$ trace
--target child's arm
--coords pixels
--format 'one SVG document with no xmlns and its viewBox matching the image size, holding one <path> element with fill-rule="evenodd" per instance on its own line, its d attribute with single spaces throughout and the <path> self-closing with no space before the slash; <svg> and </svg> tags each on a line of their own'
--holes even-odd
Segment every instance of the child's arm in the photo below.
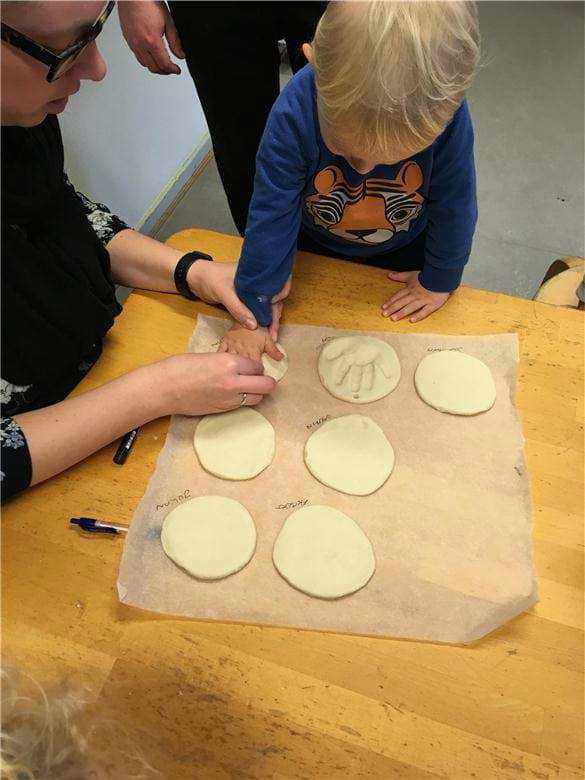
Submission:
<svg viewBox="0 0 585 780">
<path fill-rule="evenodd" d="M 289 85 L 278 98 L 270 114 L 257 156 L 254 191 L 250 206 L 245 238 L 235 280 L 236 291 L 242 302 L 251 309 L 261 326 L 269 326 L 272 320 L 271 301 L 285 286 L 291 274 L 301 220 L 302 194 L 307 181 L 309 164 L 307 148 L 315 137 L 313 110 L 310 96 L 300 87 L 297 74 L 296 80 Z"/>
<path fill-rule="evenodd" d="M 473 151 L 473 129 L 468 107 L 465 100 L 449 125 L 436 142 L 428 199 L 428 221 L 426 231 L 425 260 L 422 272 L 388 273 L 389 279 L 405 282 L 406 286 L 383 304 L 383 314 L 397 320 L 408 316 L 411 322 L 423 319 L 441 306 L 460 283 L 464 267 L 469 257 L 477 218 L 476 184 Z"/>
</svg>

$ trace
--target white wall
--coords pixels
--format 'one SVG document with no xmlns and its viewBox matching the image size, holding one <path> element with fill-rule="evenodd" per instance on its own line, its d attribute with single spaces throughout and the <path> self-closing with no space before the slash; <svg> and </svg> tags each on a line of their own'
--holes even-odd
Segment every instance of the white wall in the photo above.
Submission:
<svg viewBox="0 0 585 780">
<path fill-rule="evenodd" d="M 66 168 L 75 187 L 92 198 L 103 202 L 133 227 L 145 217 L 170 181 L 199 150 L 208 148 L 209 138 L 203 113 L 185 64 L 180 62 L 181 76 L 160 76 L 151 74 L 137 62 L 123 39 L 116 11 L 108 21 L 98 41 L 100 49 L 108 65 L 108 74 L 100 84 L 84 82 L 79 93 L 71 98 L 68 108 L 60 117 L 65 149 Z"/>
</svg>

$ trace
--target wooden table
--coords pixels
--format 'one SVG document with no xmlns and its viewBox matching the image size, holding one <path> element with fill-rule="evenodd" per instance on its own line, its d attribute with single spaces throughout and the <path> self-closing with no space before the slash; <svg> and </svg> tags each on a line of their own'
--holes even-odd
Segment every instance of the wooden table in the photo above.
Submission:
<svg viewBox="0 0 585 780">
<path fill-rule="evenodd" d="M 152 472 L 167 431 L 168 419 L 145 426 L 125 467 L 112 465 L 113 445 L 46 484 L 32 489 L 6 506 L 3 519 L 4 653 L 43 682 L 70 672 L 86 678 L 93 688 L 96 713 L 119 719 L 147 757 L 168 778 L 260 777 L 351 778 L 427 777 L 540 779 L 582 777 L 583 745 L 583 538 L 582 515 L 583 315 L 579 312 L 463 287 L 442 310 L 418 325 L 390 323 L 379 316 L 379 305 L 394 288 L 379 270 L 307 255 L 299 258 L 285 318 L 298 323 L 394 331 L 481 334 L 516 331 L 520 335 L 521 357 L 518 402 L 523 422 L 534 506 L 534 546 L 541 600 L 535 607 L 472 647 L 448 646 L 261 627 L 168 619 L 119 605 L 115 586 L 123 539 L 85 538 L 67 526 L 70 515 L 85 515 L 129 522 Z M 103 358 L 79 389 L 85 391 L 130 369 L 185 349 L 197 313 L 217 310 L 172 295 L 133 293 L 107 341 Z M 240 239 L 192 229 L 178 234 L 169 242 L 182 249 L 198 248 L 222 259 L 237 259 Z"/>
</svg>

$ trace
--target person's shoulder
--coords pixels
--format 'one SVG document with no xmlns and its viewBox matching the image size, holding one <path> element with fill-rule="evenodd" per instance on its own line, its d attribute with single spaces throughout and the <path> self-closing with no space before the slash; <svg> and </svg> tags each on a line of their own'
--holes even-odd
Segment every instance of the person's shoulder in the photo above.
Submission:
<svg viewBox="0 0 585 780">
<path fill-rule="evenodd" d="M 296 73 L 291 78 L 282 90 L 281 95 L 287 95 L 290 97 L 296 96 L 303 97 L 309 97 L 313 98 L 315 94 L 315 74 L 311 65 L 307 64 Z"/>
<path fill-rule="evenodd" d="M 295 74 L 284 88 L 273 106 L 267 128 L 267 132 L 278 129 L 298 138 L 303 147 L 306 154 L 314 154 L 316 130 L 316 104 L 314 74 L 311 66 L 307 65 Z"/>
<path fill-rule="evenodd" d="M 315 81 L 314 72 L 311 66 L 307 64 L 292 77 L 282 90 L 275 104 L 275 108 L 283 113 L 306 114 L 312 114 L 315 97 Z"/>
<path fill-rule="evenodd" d="M 461 103 L 455 113 L 451 122 L 451 124 L 471 123 L 471 116 L 468 102 L 466 97 Z"/>
<path fill-rule="evenodd" d="M 470 135 L 472 138 L 473 132 L 473 127 L 468 102 L 465 98 L 455 112 L 448 124 L 437 138 L 432 146 L 436 149 L 446 144 L 455 139 L 461 140 L 461 138 Z"/>
</svg>

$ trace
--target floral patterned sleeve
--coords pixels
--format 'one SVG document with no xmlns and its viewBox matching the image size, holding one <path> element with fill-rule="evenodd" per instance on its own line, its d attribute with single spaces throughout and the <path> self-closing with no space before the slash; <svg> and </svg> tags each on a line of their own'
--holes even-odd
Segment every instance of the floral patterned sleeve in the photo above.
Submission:
<svg viewBox="0 0 585 780">
<path fill-rule="evenodd" d="M 11 417 L 3 417 L 0 422 L 0 453 L 1 457 L 0 472 L 0 486 L 2 501 L 27 488 L 30 484 L 32 476 L 32 463 L 26 439 L 19 425 Z"/>
<path fill-rule="evenodd" d="M 82 193 L 77 192 L 65 174 L 65 183 L 67 187 L 81 203 L 83 209 L 90 224 L 97 236 L 104 246 L 118 233 L 125 229 L 129 229 L 129 225 L 112 213 L 104 204 L 93 202 Z"/>
</svg>

